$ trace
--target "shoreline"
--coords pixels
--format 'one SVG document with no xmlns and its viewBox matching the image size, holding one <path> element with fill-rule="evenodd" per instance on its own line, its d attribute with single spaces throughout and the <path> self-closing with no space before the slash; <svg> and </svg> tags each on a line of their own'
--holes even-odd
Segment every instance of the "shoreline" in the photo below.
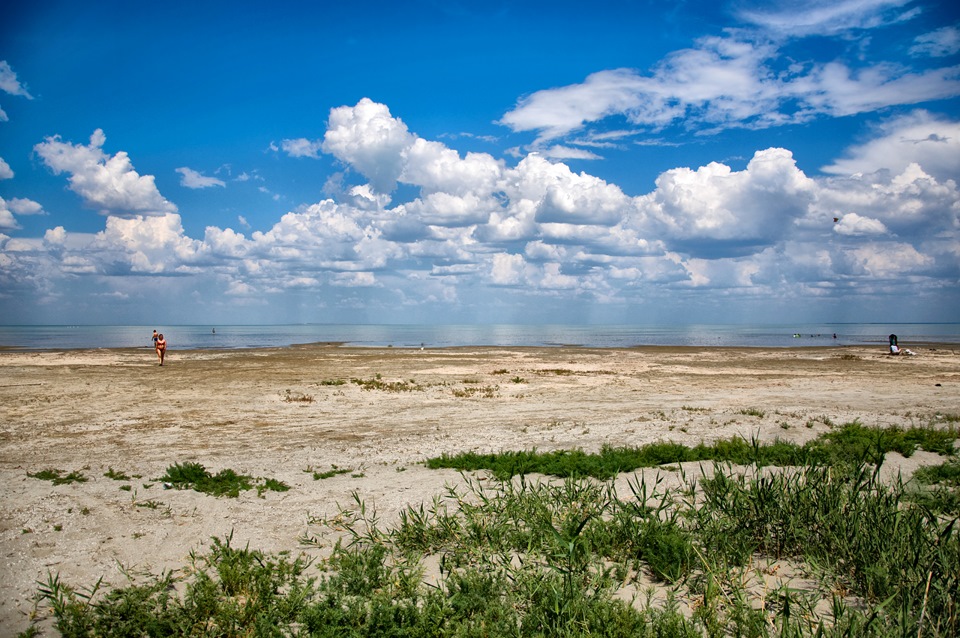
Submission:
<svg viewBox="0 0 960 638">
<path fill-rule="evenodd" d="M 0 496 L 0 548 L 5 562 L 0 581 L 0 634 L 14 634 L 27 628 L 37 582 L 59 572 L 62 582 L 83 588 L 103 577 L 105 585 L 124 582 L 123 568 L 135 573 L 182 568 L 190 551 L 204 551 L 212 538 L 234 533 L 235 543 L 266 551 L 318 556 L 329 549 L 304 547 L 297 538 L 319 532 L 310 522 L 361 496 L 387 521 L 407 505 L 425 502 L 462 479 L 456 471 L 427 469 L 422 461 L 447 453 L 632 447 L 665 440 L 687 445 L 736 437 L 789 440 L 800 444 L 855 419 L 870 427 L 904 427 L 937 421 L 937 415 L 960 415 L 960 344 L 936 344 L 930 349 L 910 343 L 919 356 L 890 356 L 879 346 L 760 348 L 709 346 L 639 346 L 631 348 L 525 347 L 376 348 L 309 344 L 253 349 L 168 351 L 166 365 L 158 367 L 152 348 L 0 352 L 0 478 L 8 488 Z M 185 490 L 166 490 L 156 481 L 172 464 L 185 462 L 283 481 L 291 490 L 223 499 Z M 889 455 L 887 468 L 909 474 L 922 464 L 936 462 L 936 455 L 919 452 L 908 458 Z M 45 470 L 82 473 L 87 482 L 59 485 L 29 476 Z M 351 471 L 321 481 L 313 475 L 335 467 Z M 675 471 L 662 469 L 671 482 L 681 480 Z M 130 477 L 124 482 L 107 476 L 118 472 Z M 633 473 L 617 479 L 623 486 Z"/>
<path fill-rule="evenodd" d="M 400 351 L 514 350 L 542 350 L 651 351 L 685 351 L 712 350 L 783 351 L 863 349 L 880 350 L 886 353 L 887 344 L 882 341 L 852 344 L 848 343 L 774 346 L 768 345 L 751 346 L 747 345 L 695 345 L 639 344 L 627 346 L 594 346 L 578 344 L 520 345 L 492 345 L 488 344 L 439 346 L 421 345 L 410 346 L 378 345 L 359 345 L 341 341 L 320 341 L 283 345 L 247 346 L 214 348 L 208 347 L 184 348 L 169 348 L 167 352 L 180 352 L 184 353 L 205 352 L 215 353 L 275 350 L 297 350 L 319 348 L 338 348 L 342 349 Z M 133 353 L 154 352 L 152 345 L 139 346 L 54 348 L 11 345 L 0 345 L 0 356 L 7 354 L 75 352 L 111 353 Z M 960 342 L 938 341 L 912 341 L 900 345 L 908 349 L 945 350 L 960 351 Z"/>
</svg>

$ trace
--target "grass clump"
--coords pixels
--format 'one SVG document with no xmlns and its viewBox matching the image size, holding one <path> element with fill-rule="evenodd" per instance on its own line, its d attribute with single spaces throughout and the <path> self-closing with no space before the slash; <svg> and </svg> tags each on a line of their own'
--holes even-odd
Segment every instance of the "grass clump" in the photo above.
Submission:
<svg viewBox="0 0 960 638">
<path fill-rule="evenodd" d="M 47 469 L 34 473 L 27 472 L 27 476 L 33 478 L 51 481 L 53 485 L 61 485 L 73 483 L 82 483 L 88 480 L 83 474 L 78 471 L 73 471 L 64 475 L 62 470 L 56 469 Z"/>
<path fill-rule="evenodd" d="M 109 467 L 107 472 L 104 473 L 104 476 L 113 480 L 118 481 L 127 481 L 131 480 L 131 477 L 125 473 L 121 471 L 116 471 L 111 467 Z"/>
<path fill-rule="evenodd" d="M 335 476 L 352 472 L 354 470 L 347 468 L 340 468 L 335 465 L 332 465 L 331 469 L 327 471 L 319 472 L 311 470 L 306 470 L 312 472 L 313 480 L 322 480 L 334 477 Z"/>
<path fill-rule="evenodd" d="M 176 463 L 168 467 L 165 475 L 156 480 L 168 484 L 178 489 L 190 489 L 218 497 L 222 496 L 237 498 L 240 492 L 256 488 L 259 497 L 266 491 L 287 491 L 290 487 L 274 479 L 256 479 L 251 476 L 239 474 L 231 469 L 224 469 L 215 474 L 211 474 L 201 463 L 187 462 L 182 464 Z"/>
<path fill-rule="evenodd" d="M 599 453 L 587 453 L 581 450 L 564 450 L 540 453 L 536 451 L 508 451 L 486 454 L 466 452 L 427 459 L 426 466 L 432 469 L 450 468 L 465 471 L 489 470 L 500 478 L 534 473 L 565 477 L 578 476 L 608 479 L 622 472 L 631 472 L 641 468 L 688 462 L 717 461 L 742 465 L 757 464 L 763 466 L 794 466 L 807 464 L 830 465 L 857 465 L 864 462 L 878 464 L 888 452 L 896 452 L 908 457 L 918 448 L 941 454 L 955 454 L 953 443 L 959 434 L 956 428 L 945 429 L 925 427 L 874 429 L 853 421 L 802 445 L 778 440 L 768 443 L 736 437 L 691 447 L 671 442 L 660 442 L 637 447 L 603 447 Z"/>
<path fill-rule="evenodd" d="M 481 398 L 496 398 L 497 394 L 499 390 L 499 386 L 492 386 L 486 385 L 482 386 L 476 385 L 469 385 L 469 386 L 452 390 L 453 396 L 460 398 L 480 397 Z"/>
<path fill-rule="evenodd" d="M 357 385 L 364 390 L 376 390 L 390 392 L 406 392 L 424 389 L 412 379 L 408 381 L 404 380 L 389 382 L 383 381 L 381 376 L 378 372 L 373 379 L 361 379 L 357 378 L 351 379 L 351 382 Z"/>
<path fill-rule="evenodd" d="M 960 462 L 955 458 L 938 465 L 927 466 L 919 468 L 913 475 L 913 480 L 919 488 L 909 496 L 913 501 L 943 515 L 949 515 L 956 516 L 960 515 Z"/>
<path fill-rule="evenodd" d="M 288 389 L 281 395 L 284 402 L 293 403 L 311 403 L 315 401 L 315 398 L 311 395 Z"/>
</svg>

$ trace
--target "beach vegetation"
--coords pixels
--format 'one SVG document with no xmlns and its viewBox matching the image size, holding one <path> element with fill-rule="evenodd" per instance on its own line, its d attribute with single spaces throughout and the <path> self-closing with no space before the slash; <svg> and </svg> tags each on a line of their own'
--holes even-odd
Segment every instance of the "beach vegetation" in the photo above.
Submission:
<svg viewBox="0 0 960 638">
<path fill-rule="evenodd" d="M 477 386 L 471 385 L 464 388 L 453 388 L 452 393 L 455 397 L 462 398 L 478 397 L 483 398 L 494 398 L 498 396 L 499 386 L 495 385 L 491 386 L 492 385 Z"/>
<path fill-rule="evenodd" d="M 372 379 L 366 379 L 354 378 L 350 381 L 357 385 L 363 390 L 376 390 L 390 392 L 406 392 L 423 390 L 423 387 L 412 380 L 402 380 L 390 382 L 384 381 L 379 373 Z"/>
<path fill-rule="evenodd" d="M 75 483 L 82 483 L 88 480 L 80 471 L 72 471 L 66 474 L 62 470 L 56 469 L 46 469 L 35 473 L 27 472 L 27 476 L 33 478 L 51 481 L 53 485 L 61 485 Z"/>
<path fill-rule="evenodd" d="M 741 409 L 738 414 L 749 416 L 753 416 L 761 419 L 765 417 L 765 412 L 762 410 L 754 408 L 749 408 L 745 409 Z"/>
<path fill-rule="evenodd" d="M 240 474 L 229 468 L 221 470 L 216 474 L 210 473 L 202 464 L 194 462 L 187 462 L 182 464 L 176 463 L 168 467 L 165 475 L 156 480 L 163 482 L 177 489 L 190 489 L 217 497 L 223 496 L 237 498 L 240 492 L 256 488 L 258 495 L 262 497 L 264 490 L 285 491 L 290 488 L 281 482 L 270 479 L 255 478 L 251 476 Z"/>
<path fill-rule="evenodd" d="M 324 386 L 340 386 L 345 385 L 345 381 L 341 379 L 333 379 L 331 380 L 323 380 L 319 382 L 319 385 Z"/>
<path fill-rule="evenodd" d="M 281 395 L 283 401 L 290 403 L 311 403 L 316 399 L 311 395 L 288 389 Z"/>
<path fill-rule="evenodd" d="M 433 469 L 445 468 L 466 471 L 488 470 L 500 478 L 536 473 L 561 477 L 590 477 L 607 480 L 621 473 L 639 469 L 686 462 L 721 462 L 742 465 L 757 464 L 763 466 L 831 465 L 869 463 L 878 464 L 888 452 L 896 452 L 908 458 L 917 448 L 943 455 L 956 455 L 954 443 L 958 437 L 958 429 L 923 426 L 883 428 L 870 428 L 855 421 L 825 433 L 802 445 L 778 439 L 764 443 L 754 438 L 734 437 L 709 444 L 703 443 L 691 447 L 671 442 L 652 443 L 637 447 L 618 447 L 604 446 L 598 453 L 589 453 L 582 450 L 531 451 L 505 451 L 497 453 L 479 453 L 471 451 L 431 458 L 426 461 L 426 467 Z"/>
<path fill-rule="evenodd" d="M 130 476 L 125 473 L 121 471 L 116 471 L 111 467 L 109 467 L 107 472 L 104 473 L 104 476 L 113 480 L 120 481 L 127 481 L 131 480 Z"/>
<path fill-rule="evenodd" d="M 313 480 L 324 480 L 342 474 L 351 473 L 353 470 L 349 468 L 340 468 L 336 465 L 332 465 L 330 470 L 320 472 L 309 469 L 305 471 L 312 472 Z"/>
<path fill-rule="evenodd" d="M 903 482 L 883 483 L 872 464 L 799 465 L 786 472 L 755 464 L 745 468 L 723 462 L 670 488 L 662 479 L 631 478 L 620 492 L 612 481 L 575 478 L 531 480 L 522 476 L 506 480 L 469 475 L 426 502 L 406 506 L 392 523 L 384 524 L 375 507 L 358 496 L 329 518 L 310 520 L 336 536 L 329 551 L 317 560 L 232 546 L 231 537 L 215 538 L 207 554 L 191 554 L 186 569 L 134 578 L 119 587 L 74 588 L 51 574 L 39 585 L 38 604 L 49 609 L 61 635 L 546 636 L 824 636 L 954 636 L 960 634 L 960 537 L 956 518 L 939 516 L 909 500 Z M 304 536 L 306 547 L 320 546 L 319 536 Z"/>
</svg>

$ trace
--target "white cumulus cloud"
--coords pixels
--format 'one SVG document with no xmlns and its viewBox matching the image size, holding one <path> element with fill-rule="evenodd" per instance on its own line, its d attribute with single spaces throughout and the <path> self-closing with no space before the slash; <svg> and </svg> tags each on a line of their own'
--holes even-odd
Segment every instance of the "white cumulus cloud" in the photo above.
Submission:
<svg viewBox="0 0 960 638">
<path fill-rule="evenodd" d="M 157 189 L 152 175 L 141 175 L 135 171 L 127 153 L 121 151 L 112 156 L 103 152 L 102 147 L 106 139 L 102 130 L 98 129 L 91 136 L 89 145 L 73 144 L 61 141 L 59 136 L 50 137 L 33 148 L 55 174 L 69 173 L 68 181 L 72 190 L 83 198 L 86 205 L 99 210 L 101 214 L 123 217 L 138 215 L 163 215 L 177 211 L 177 207 L 162 196 Z"/>
<path fill-rule="evenodd" d="M 876 126 L 873 140 L 848 148 L 845 158 L 838 159 L 821 169 L 825 172 L 837 175 L 847 175 L 871 173 L 883 170 L 899 173 L 911 164 L 918 164 L 927 173 L 941 180 L 960 179 L 960 120 L 953 120 L 921 110 L 888 120 Z"/>
</svg>

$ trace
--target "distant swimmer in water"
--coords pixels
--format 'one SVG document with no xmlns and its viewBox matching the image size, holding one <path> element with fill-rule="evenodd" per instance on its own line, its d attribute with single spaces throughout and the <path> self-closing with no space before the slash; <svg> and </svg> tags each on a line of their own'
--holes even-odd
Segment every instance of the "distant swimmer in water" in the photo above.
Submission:
<svg viewBox="0 0 960 638">
<path fill-rule="evenodd" d="M 167 344 L 163 335 L 164 334 L 159 334 L 155 342 L 156 346 L 156 351 L 159 361 L 159 365 L 162 366 L 164 361 Z"/>
</svg>

